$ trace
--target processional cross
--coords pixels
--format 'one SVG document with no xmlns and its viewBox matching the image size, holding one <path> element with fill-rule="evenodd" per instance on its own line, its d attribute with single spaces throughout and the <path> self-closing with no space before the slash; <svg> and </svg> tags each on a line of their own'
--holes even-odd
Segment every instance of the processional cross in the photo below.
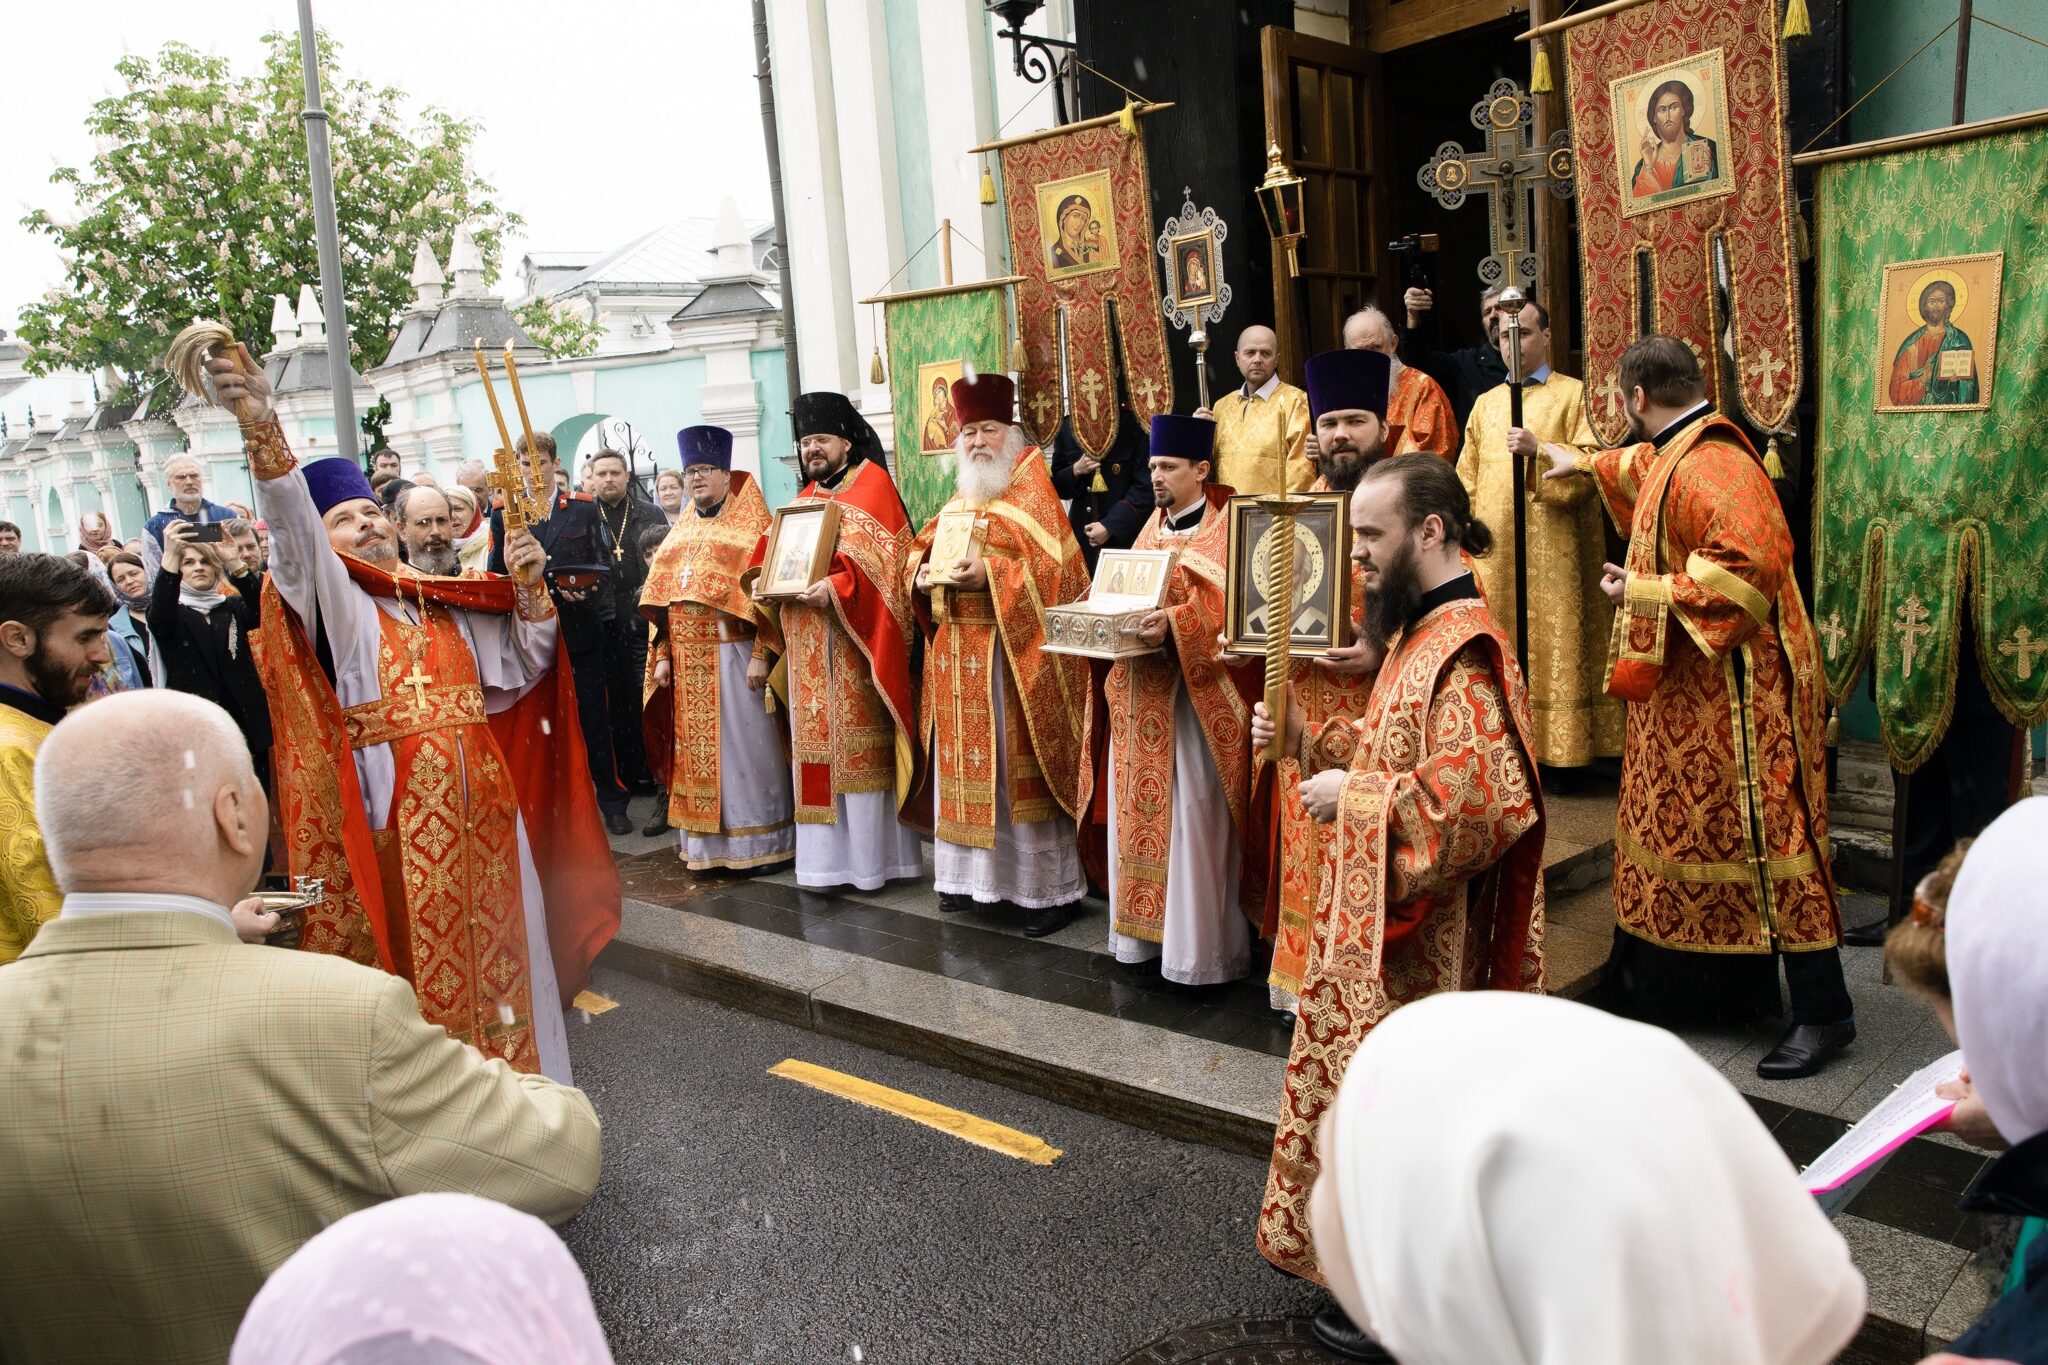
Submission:
<svg viewBox="0 0 2048 1365">
<path fill-rule="evenodd" d="M 1471 111 L 1471 123 L 1487 135 L 1485 149 L 1469 154 L 1459 142 L 1445 141 L 1417 174 L 1417 183 L 1446 209 L 1460 208 L 1469 190 L 1483 191 L 1488 197 L 1492 252 L 1478 264 L 1479 277 L 1489 292 L 1513 284 L 1532 292 L 1540 275 L 1540 261 L 1534 250 L 1533 227 L 1527 196 L 1535 187 L 1545 184 L 1558 199 L 1571 196 L 1575 159 L 1565 131 L 1555 132 L 1547 145 L 1533 145 L 1528 138 L 1534 115 L 1534 102 L 1515 81 L 1498 79 Z"/>
</svg>

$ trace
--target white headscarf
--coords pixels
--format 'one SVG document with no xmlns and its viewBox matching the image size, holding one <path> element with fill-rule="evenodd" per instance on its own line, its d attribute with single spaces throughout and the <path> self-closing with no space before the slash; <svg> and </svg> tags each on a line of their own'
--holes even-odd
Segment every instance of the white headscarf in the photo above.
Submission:
<svg viewBox="0 0 2048 1365">
<path fill-rule="evenodd" d="M 1848 1250 L 1760 1121 L 1728 1082 L 1673 1035 L 1559 999 L 1486 991 L 1440 995 L 1401 1009 L 1366 1037 L 1341 1084 L 1325 1180 L 1331 1177 L 1367 1327 L 1403 1365 L 1825 1365 L 1852 1339 L 1865 1313 L 1865 1287 Z"/>
<path fill-rule="evenodd" d="M 2001 1135 L 2014 1145 L 2048 1129 L 2048 798 L 2032 797 L 2015 804 L 1989 825 L 1968 850 L 1952 886 L 1946 907 L 1946 953 L 1958 1038 L 1976 1090 Z"/>
<path fill-rule="evenodd" d="M 423 1194 L 390 1201 L 342 1218 L 306 1243 L 270 1277 L 253 1301 L 235 1338 L 229 1365 L 354 1365 L 374 1361 L 480 1361 L 495 1365 L 613 1365 L 583 1274 L 557 1235 L 539 1218 L 466 1194 Z"/>
</svg>

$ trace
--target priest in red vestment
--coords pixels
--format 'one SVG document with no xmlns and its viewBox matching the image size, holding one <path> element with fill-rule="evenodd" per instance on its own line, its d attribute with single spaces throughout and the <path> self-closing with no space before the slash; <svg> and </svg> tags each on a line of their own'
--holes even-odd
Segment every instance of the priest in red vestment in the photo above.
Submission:
<svg viewBox="0 0 2048 1365">
<path fill-rule="evenodd" d="M 764 612 L 762 635 L 768 649 L 780 656 L 778 692 L 787 702 L 791 719 L 796 832 L 795 877 L 804 887 L 876 889 L 888 881 L 923 876 L 920 841 L 902 818 L 920 770 L 910 659 L 914 622 L 902 570 L 913 539 L 906 512 L 888 472 L 877 434 L 842 394 L 817 392 L 798 395 L 792 416 L 808 481 L 794 502 L 833 502 L 839 507 L 835 547 L 826 573 L 800 598 Z M 758 569 L 767 549 L 765 535 L 749 567 Z"/>
<path fill-rule="evenodd" d="M 1307 1194 L 1320 1169 L 1319 1124 L 1361 1039 L 1402 1004 L 1443 991 L 1481 988 L 1540 991 L 1543 985 L 1542 804 L 1533 764 L 1526 692 L 1506 636 L 1485 607 L 1462 552 L 1487 552 L 1491 532 L 1470 517 L 1469 502 L 1453 467 L 1434 455 L 1412 454 L 1373 464 L 1352 496 L 1353 557 L 1365 577 L 1365 641 L 1384 646 L 1364 716 L 1307 730 L 1299 706 L 1290 702 L 1286 734 L 1307 775 L 1299 791 L 1310 815 L 1328 824 L 1325 872 L 1256 1240 L 1262 1253 L 1282 1270 L 1323 1282 L 1305 1210 Z M 1308 377 L 1326 407 L 1371 407 L 1384 400 L 1384 360 L 1374 374 L 1326 363 L 1309 362 Z M 1319 1317 L 1315 1329 L 1334 1349 L 1365 1360 L 1385 1357 L 1334 1307 Z M 1251 726 L 1254 745 L 1270 739 L 1274 728 L 1261 703 Z"/>
<path fill-rule="evenodd" d="M 1779 1044 L 1757 1063 L 1765 1079 L 1795 1078 L 1816 1072 L 1855 1038 L 1854 1011 L 1838 953 L 1840 923 L 1828 849 L 1820 658 L 1794 575 L 1792 535 L 1763 465 L 1739 428 L 1712 410 L 1693 350 L 1675 338 L 1652 335 L 1633 344 L 1619 360 L 1617 378 L 1636 445 L 1592 455 L 1555 453 L 1545 478 L 1594 481 L 1618 527 L 1630 532 L 1626 565 L 1607 565 L 1603 586 L 1618 608 L 1607 691 L 1629 705 L 1616 833 L 1614 896 L 1618 927 L 1606 986 L 1621 1008 L 1662 1017 L 1778 1015 L 1777 954 L 1783 957 L 1793 1019 Z"/>
<path fill-rule="evenodd" d="M 585 771 L 573 684 L 543 593 L 522 594 L 511 579 L 489 575 L 443 578 L 417 574 L 398 560 L 396 534 L 359 467 L 340 459 L 296 462 L 271 409 L 269 383 L 243 346 L 206 361 L 220 404 L 237 412 L 272 545 L 258 656 L 272 713 L 277 801 L 293 875 L 324 878 L 326 899 L 305 911 L 301 946 L 392 970 L 412 982 L 425 1017 L 513 1068 L 571 1082 L 563 1009 L 586 982 L 591 961 L 619 927 L 620 883 Z M 529 534 L 507 544 L 514 565 L 543 564 L 546 555 Z"/>
</svg>

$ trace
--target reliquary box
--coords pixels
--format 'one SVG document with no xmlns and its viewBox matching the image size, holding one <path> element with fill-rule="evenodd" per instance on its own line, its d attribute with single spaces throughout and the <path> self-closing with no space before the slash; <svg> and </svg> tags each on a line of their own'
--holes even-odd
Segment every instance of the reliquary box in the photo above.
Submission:
<svg viewBox="0 0 2048 1365">
<path fill-rule="evenodd" d="M 1151 653 L 1155 647 L 1144 644 L 1138 634 L 1140 620 L 1162 604 L 1175 558 L 1172 550 L 1104 550 L 1098 560 L 1087 599 L 1044 610 L 1045 651 L 1111 660 Z"/>
</svg>

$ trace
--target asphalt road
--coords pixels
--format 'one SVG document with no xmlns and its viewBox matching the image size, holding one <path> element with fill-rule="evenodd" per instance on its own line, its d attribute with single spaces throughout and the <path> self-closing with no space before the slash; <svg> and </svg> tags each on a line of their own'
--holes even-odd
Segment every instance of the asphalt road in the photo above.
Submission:
<svg viewBox="0 0 2048 1365">
<path fill-rule="evenodd" d="M 1105 1365 L 1175 1329 L 1219 1318 L 1314 1312 L 1321 1292 L 1266 1267 L 1251 1240 L 1265 1173 L 1263 1161 L 1182 1143 L 1050 1102 L 685 996 L 616 971 L 599 971 L 593 987 L 623 1007 L 570 1027 L 576 1074 L 605 1122 L 605 1177 L 591 1205 L 561 1231 L 584 1268 L 619 1365 L 742 1361 Z M 1064 1152 L 1050 1167 L 1031 1164 L 766 1072 L 791 1057 L 851 1074 L 1032 1134 Z"/>
</svg>

